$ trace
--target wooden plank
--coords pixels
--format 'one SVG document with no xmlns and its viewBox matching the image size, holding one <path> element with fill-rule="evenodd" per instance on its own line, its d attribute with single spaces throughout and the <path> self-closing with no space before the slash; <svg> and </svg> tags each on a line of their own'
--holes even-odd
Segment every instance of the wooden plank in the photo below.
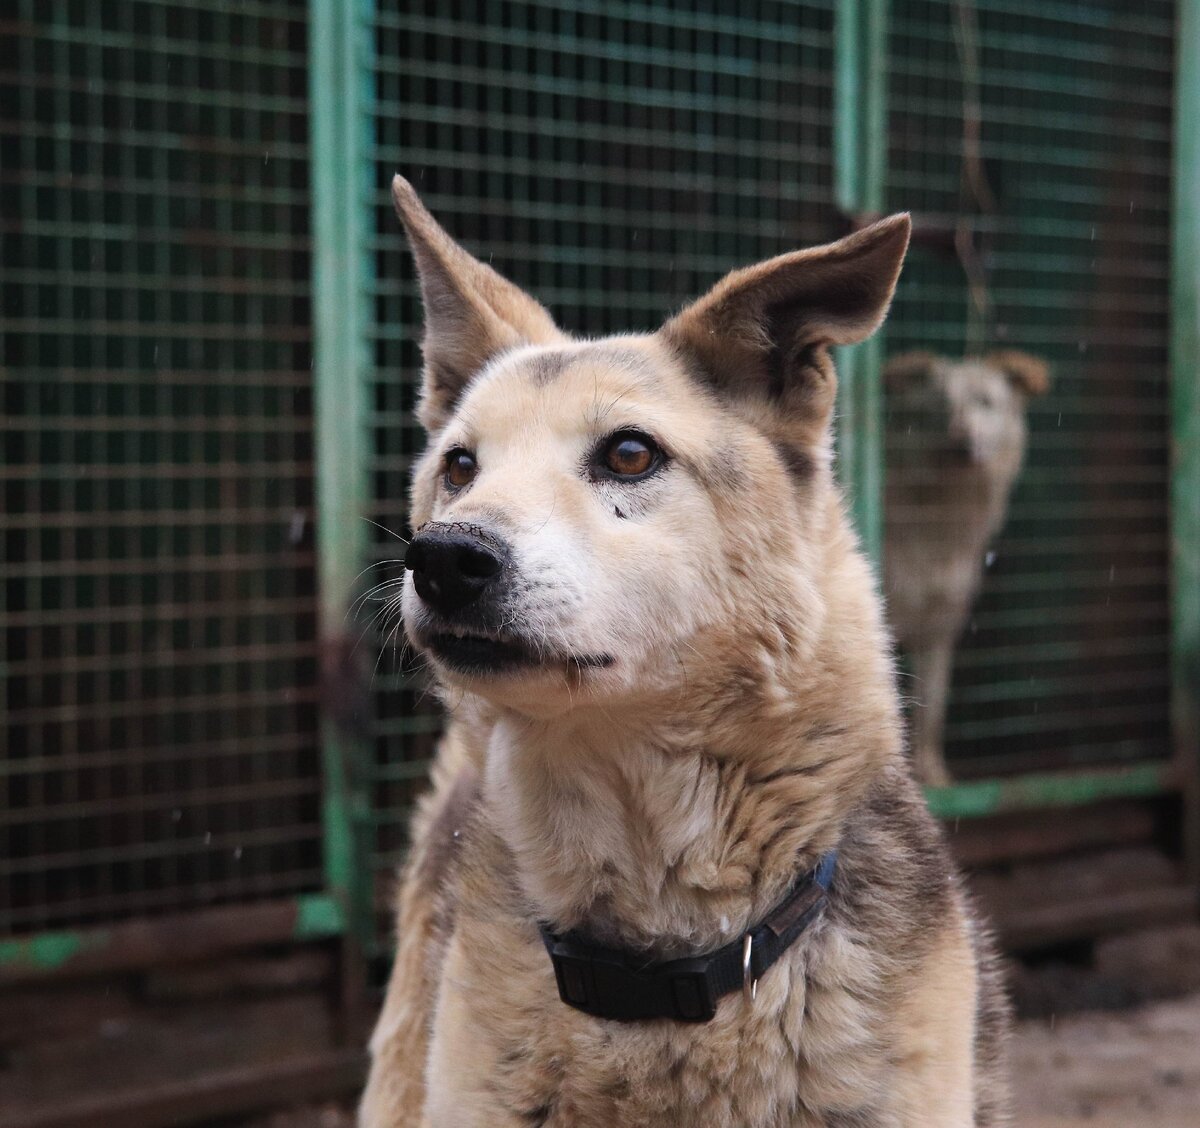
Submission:
<svg viewBox="0 0 1200 1128">
<path fill-rule="evenodd" d="M 1031 860 L 1096 848 L 1138 845 L 1154 840 L 1162 817 L 1162 799 L 1111 801 L 1074 810 L 1067 819 L 1057 810 L 1023 812 L 949 823 L 946 830 L 951 849 L 961 866 L 973 868 L 1001 863 Z"/>
<path fill-rule="evenodd" d="M 1196 890 L 1188 884 L 1135 890 L 1055 904 L 1013 908 L 994 913 L 993 918 L 1004 946 L 1011 950 L 1024 950 L 1078 940 L 1092 939 L 1136 929 L 1195 920 L 1199 908 Z"/>
<path fill-rule="evenodd" d="M 0 1128 L 115 1128 L 169 1128 L 279 1105 L 287 1105 L 351 1093 L 364 1083 L 366 1056 L 358 1050 L 304 1056 L 264 1066 L 206 1074 L 194 1079 L 99 1096 L 23 1113 L 19 1125 L 0 1112 Z"/>
</svg>

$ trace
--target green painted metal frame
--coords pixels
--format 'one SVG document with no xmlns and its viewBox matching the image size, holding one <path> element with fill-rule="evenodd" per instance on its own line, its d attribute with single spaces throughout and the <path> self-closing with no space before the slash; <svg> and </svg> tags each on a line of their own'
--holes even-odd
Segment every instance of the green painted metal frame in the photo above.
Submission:
<svg viewBox="0 0 1200 1128">
<path fill-rule="evenodd" d="M 1140 764 L 1128 769 L 1033 774 L 1015 778 L 974 781 L 926 790 L 932 812 L 945 819 L 968 818 L 1021 810 L 1075 806 L 1117 797 L 1146 797 L 1183 791 L 1188 800 L 1189 854 L 1194 877 L 1200 879 L 1200 392 L 1196 381 L 1200 367 L 1200 137 L 1193 126 L 1200 115 L 1200 0 L 1181 0 L 1176 117 L 1172 355 L 1175 458 L 1172 484 L 1174 604 L 1174 723 L 1179 762 Z M 889 0 L 842 0 L 836 8 L 834 96 L 834 202 L 851 218 L 881 214 L 884 207 L 887 172 L 887 101 Z M 867 554 L 878 563 L 882 555 L 884 470 L 881 372 L 884 340 L 881 332 L 860 346 L 838 350 L 839 394 L 838 448 L 854 519 Z"/>
<path fill-rule="evenodd" d="M 845 216 L 852 218 L 881 214 L 884 204 L 887 158 L 887 62 L 888 0 L 840 0 L 835 11 L 834 128 L 834 201 Z M 881 371 L 883 344 L 882 331 L 861 345 L 836 350 L 839 379 L 838 432 L 839 457 L 855 523 L 867 554 L 877 563 L 881 558 L 883 531 L 883 445 Z"/>
<path fill-rule="evenodd" d="M 1074 806 L 1119 797 L 1146 797 L 1179 792 L 1184 799 L 1184 859 L 1189 882 L 1200 883 L 1200 135 L 1195 126 L 1200 117 L 1200 0 L 1178 0 L 1178 19 L 1174 119 L 1170 356 L 1172 448 L 1171 498 L 1172 530 L 1172 719 L 1175 756 L 1173 762 L 1138 764 L 1125 769 L 1030 775 L 1013 779 L 974 781 L 926 791 L 931 810 L 942 818 L 967 818 L 1021 810 Z"/>
<path fill-rule="evenodd" d="M 1172 230 L 1170 364 L 1171 368 L 1172 456 L 1171 501 L 1172 663 L 1172 718 L 1174 745 L 1188 800 L 1185 847 L 1190 879 L 1200 883 L 1200 129 L 1200 0 L 1178 0 L 1174 125 L 1174 166 Z"/>
<path fill-rule="evenodd" d="M 1176 790 L 1178 786 L 1176 765 L 1171 762 L 1140 763 L 1120 768 L 1082 772 L 1037 773 L 1009 778 L 973 781 L 926 789 L 927 802 L 933 815 L 945 819 L 963 819 L 1038 809 L 1074 807 L 1116 798 L 1151 797 Z"/>
<path fill-rule="evenodd" d="M 371 0 L 309 0 L 313 247 L 314 384 L 319 615 L 319 640 L 322 657 L 323 840 L 326 889 L 341 908 L 348 933 L 365 947 L 371 933 L 371 890 L 364 829 L 370 815 L 365 783 L 369 749 L 365 718 L 355 713 L 366 702 L 365 673 L 358 665 L 350 611 L 368 547 L 367 396 L 373 365 L 370 343 L 372 262 L 371 238 L 374 42 Z"/>
<path fill-rule="evenodd" d="M 366 246 L 371 209 L 368 152 L 371 140 L 372 6 L 367 0 L 310 0 L 310 86 L 312 110 L 312 151 L 329 157 L 313 161 L 313 304 L 317 431 L 317 533 L 319 545 L 320 629 L 325 653 L 340 654 L 350 596 L 366 543 L 358 513 L 365 509 L 364 397 L 371 360 L 367 345 L 366 318 L 371 315 L 364 272 L 370 269 L 371 255 Z M 312 941 L 351 934 L 364 937 L 371 928 L 369 870 L 358 862 L 362 840 L 356 829 L 367 814 L 365 796 L 354 783 L 353 763 L 361 748 L 331 717 L 337 710 L 325 707 L 322 732 L 325 791 L 322 810 L 325 890 L 246 906 L 247 929 L 227 921 L 208 942 L 230 950 L 248 942 Z M 46 931 L 26 936 L 0 937 L 0 982 L 75 970 L 130 966 L 130 932 L 135 922 Z M 172 918 L 175 925 L 204 922 L 213 911 L 194 910 Z"/>
<path fill-rule="evenodd" d="M 274 939 L 312 940 L 347 935 L 364 945 L 372 930 L 370 874 L 362 827 L 370 817 L 362 767 L 369 752 L 361 719 L 347 715 L 343 698 L 355 696 L 354 646 L 348 614 L 367 547 L 366 395 L 373 362 L 369 348 L 372 169 L 373 43 L 371 0 L 310 0 L 309 18 L 312 173 L 314 379 L 316 430 L 316 528 L 320 600 L 319 621 L 323 684 L 321 733 L 324 780 L 322 815 L 324 891 L 286 899 L 287 928 Z M 123 925 L 51 931 L 0 941 L 0 978 L 70 972 L 74 966 L 121 966 L 127 938 Z M 228 945 L 235 948 L 240 937 L 231 931 Z"/>
</svg>

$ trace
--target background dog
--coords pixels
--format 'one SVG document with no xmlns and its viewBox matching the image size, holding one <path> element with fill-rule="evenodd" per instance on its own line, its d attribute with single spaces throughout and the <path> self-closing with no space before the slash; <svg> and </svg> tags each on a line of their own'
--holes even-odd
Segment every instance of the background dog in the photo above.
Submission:
<svg viewBox="0 0 1200 1128">
<path fill-rule="evenodd" d="M 884 372 L 889 403 L 883 576 L 888 618 L 913 667 L 911 742 L 916 775 L 927 784 L 943 784 L 950 781 L 943 754 L 943 734 L 955 647 L 979 589 L 987 547 L 1004 522 L 1010 495 L 1024 460 L 1027 438 L 1026 411 L 1030 397 L 1043 394 L 1049 386 L 1046 363 L 1025 353 L 1010 350 L 954 362 L 926 352 L 910 352 L 891 359 Z"/>
<path fill-rule="evenodd" d="M 399 178 L 393 192 L 418 264 L 426 313 L 421 415 L 430 439 L 412 479 L 413 538 L 401 606 L 410 641 L 431 662 L 454 718 L 419 817 L 400 901 L 397 966 L 372 1044 L 373 1068 L 361 1108 L 361 1124 L 468 1128 L 664 1126 L 832 1128 L 865 1125 L 941 1128 L 1006 1124 L 1002 1055 L 1006 1012 L 992 957 L 906 763 L 889 646 L 870 572 L 851 531 L 830 469 L 835 377 L 827 346 L 863 340 L 884 318 L 908 240 L 908 217 L 894 216 L 833 245 L 792 253 L 732 274 L 655 333 L 576 342 L 557 329 L 542 307 L 454 243 Z M 597 1019 L 562 1002 L 538 925 L 625 952 L 630 966 L 705 955 L 743 939 L 834 848 L 838 863 L 822 912 L 756 983 L 722 996 L 709 1022 Z"/>
</svg>

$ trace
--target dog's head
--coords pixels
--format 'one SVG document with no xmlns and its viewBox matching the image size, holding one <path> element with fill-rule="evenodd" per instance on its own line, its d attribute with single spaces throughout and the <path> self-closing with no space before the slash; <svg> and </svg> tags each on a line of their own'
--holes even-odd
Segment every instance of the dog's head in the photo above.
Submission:
<svg viewBox="0 0 1200 1128">
<path fill-rule="evenodd" d="M 914 462 L 934 464 L 942 470 L 976 470 L 1003 479 L 1015 476 L 1023 457 L 1026 439 L 1026 410 L 1030 398 L 1044 394 L 1050 385 L 1047 364 L 1034 356 L 1006 349 L 975 358 L 951 360 L 923 351 L 905 353 L 890 359 L 883 374 L 889 398 L 889 414 L 900 441 L 890 456 L 899 463 Z"/>
<path fill-rule="evenodd" d="M 895 216 L 832 245 L 795 252 L 731 274 L 655 333 L 576 341 L 559 330 L 543 307 L 453 242 L 399 177 L 392 189 L 417 262 L 425 308 L 424 377 L 419 410 L 430 440 L 412 478 L 412 540 L 401 606 L 410 639 L 446 680 L 518 711 L 554 713 L 585 699 L 598 701 L 670 688 L 692 671 L 725 662 L 749 624 L 780 647 L 800 648 L 819 630 L 824 609 L 821 547 L 841 514 L 829 467 L 835 377 L 827 346 L 859 341 L 874 331 L 885 315 L 908 241 L 908 216 Z"/>
</svg>

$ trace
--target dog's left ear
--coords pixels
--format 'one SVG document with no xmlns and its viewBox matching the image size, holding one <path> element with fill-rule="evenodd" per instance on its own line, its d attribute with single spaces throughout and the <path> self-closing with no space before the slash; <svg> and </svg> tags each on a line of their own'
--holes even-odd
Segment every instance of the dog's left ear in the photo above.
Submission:
<svg viewBox="0 0 1200 1128">
<path fill-rule="evenodd" d="M 938 362 L 936 355 L 926 350 L 912 350 L 889 357 L 883 368 L 883 382 L 886 390 L 898 392 L 929 377 Z"/>
<path fill-rule="evenodd" d="M 782 403 L 783 409 L 804 404 L 832 409 L 835 376 L 824 356 L 825 346 L 860 342 L 876 330 L 886 315 L 909 241 L 911 226 L 909 215 L 897 213 L 835 243 L 785 254 L 727 275 L 714 288 L 664 325 L 661 336 L 700 366 L 705 378 L 721 391 L 739 395 L 757 394 Z"/>
<path fill-rule="evenodd" d="M 998 350 L 987 354 L 983 359 L 984 363 L 1003 372 L 1014 385 L 1027 396 L 1043 395 L 1048 391 L 1050 382 L 1048 364 L 1041 359 L 1017 350 Z"/>
<path fill-rule="evenodd" d="M 566 339 L 547 312 L 537 301 L 465 250 L 437 222 L 405 179 L 397 175 L 392 182 L 392 194 L 397 214 L 404 225 L 417 266 L 424 307 L 424 370 L 418 415 L 428 431 L 438 430 L 446 423 L 464 389 L 491 358 L 508 349 L 527 344 L 547 344 Z"/>
</svg>

